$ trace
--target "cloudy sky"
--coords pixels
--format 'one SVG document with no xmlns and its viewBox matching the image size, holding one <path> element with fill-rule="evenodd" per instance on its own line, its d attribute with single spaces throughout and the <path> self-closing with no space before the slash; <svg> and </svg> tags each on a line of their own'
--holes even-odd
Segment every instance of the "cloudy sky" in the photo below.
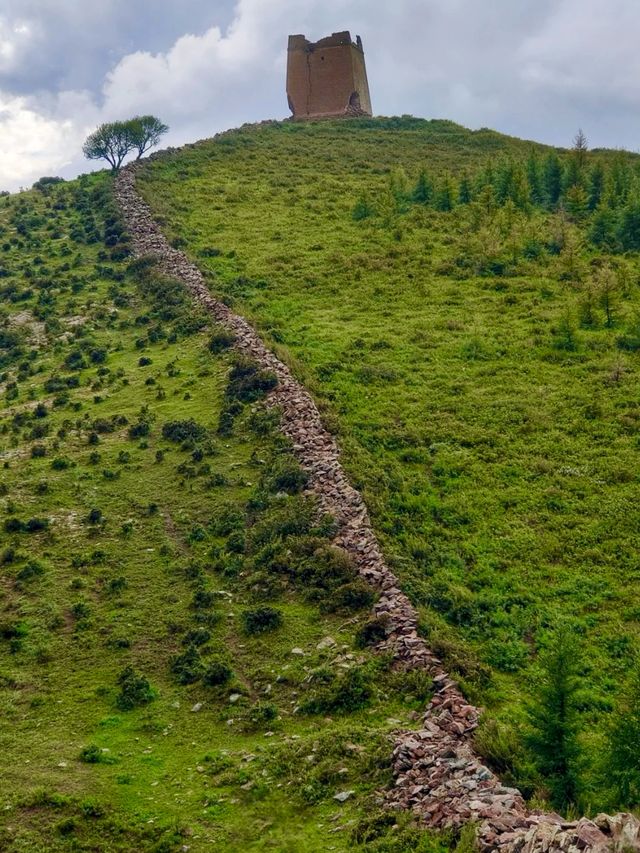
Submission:
<svg viewBox="0 0 640 853">
<path fill-rule="evenodd" d="M 195 140 L 248 121 L 288 116 L 284 89 L 287 34 L 304 33 L 313 40 L 344 28 L 363 36 L 374 111 L 384 115 L 410 113 L 418 116 L 448 118 L 474 128 L 486 126 L 519 136 L 557 144 L 569 144 L 578 127 L 583 127 L 592 145 L 640 149 L 640 6 L 637 0 L 197 0 L 0 0 L 0 189 L 18 189 L 45 174 L 70 177 L 89 168 L 80 151 L 83 139 L 99 122 L 153 112 L 172 127 L 167 145 Z"/>
</svg>

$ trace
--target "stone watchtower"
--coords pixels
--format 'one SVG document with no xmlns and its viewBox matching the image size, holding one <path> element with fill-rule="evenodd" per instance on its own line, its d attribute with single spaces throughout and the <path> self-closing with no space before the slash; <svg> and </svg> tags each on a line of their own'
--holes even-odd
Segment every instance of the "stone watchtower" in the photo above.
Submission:
<svg viewBox="0 0 640 853">
<path fill-rule="evenodd" d="M 349 31 L 337 33 L 314 43 L 307 40 L 304 35 L 290 35 L 288 46 L 287 91 L 289 106 L 295 119 L 322 118 L 372 114 L 363 47 L 360 35 L 353 43 Z"/>
</svg>

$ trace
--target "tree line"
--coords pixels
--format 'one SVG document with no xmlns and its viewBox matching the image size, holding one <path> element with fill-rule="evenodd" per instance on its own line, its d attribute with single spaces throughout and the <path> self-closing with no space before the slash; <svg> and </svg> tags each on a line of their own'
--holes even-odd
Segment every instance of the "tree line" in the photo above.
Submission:
<svg viewBox="0 0 640 853">
<path fill-rule="evenodd" d="M 358 221 L 387 212 L 391 206 L 395 213 L 402 213 L 417 205 L 445 213 L 472 203 L 490 215 L 497 207 L 510 205 L 530 216 L 534 209 L 550 212 L 564 211 L 571 221 L 586 227 L 590 241 L 598 247 L 613 252 L 640 251 L 640 170 L 621 154 L 607 163 L 589 156 L 586 137 L 580 130 L 568 156 L 561 157 L 555 150 L 543 156 L 533 149 L 525 161 L 507 157 L 495 164 L 490 162 L 472 176 L 466 170 L 457 176 L 448 171 L 436 178 L 423 168 L 412 186 L 402 168 L 395 169 L 390 175 L 386 194 L 375 202 L 367 193 L 358 198 L 353 209 L 353 218 Z"/>
</svg>

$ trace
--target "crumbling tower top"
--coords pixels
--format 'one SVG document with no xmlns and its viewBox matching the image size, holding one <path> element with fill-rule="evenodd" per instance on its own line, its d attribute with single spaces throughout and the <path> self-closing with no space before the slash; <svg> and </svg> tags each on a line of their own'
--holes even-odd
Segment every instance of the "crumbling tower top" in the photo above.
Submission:
<svg viewBox="0 0 640 853">
<path fill-rule="evenodd" d="M 322 39 L 314 44 L 303 35 L 290 35 L 288 46 L 287 91 L 289 106 L 295 119 L 322 118 L 359 115 L 372 115 L 371 104 L 362 43 L 359 35 L 353 43 L 347 30 Z"/>
</svg>

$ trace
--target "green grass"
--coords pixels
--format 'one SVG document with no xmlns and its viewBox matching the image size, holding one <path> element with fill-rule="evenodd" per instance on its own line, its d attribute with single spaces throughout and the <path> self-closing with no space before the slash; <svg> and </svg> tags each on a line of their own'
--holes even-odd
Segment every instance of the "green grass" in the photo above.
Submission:
<svg viewBox="0 0 640 853">
<path fill-rule="evenodd" d="M 0 848 L 9 851 L 229 850 L 444 850 L 450 842 L 380 818 L 376 792 L 389 782 L 390 732 L 425 702 L 425 694 L 353 643 L 367 612 L 329 613 L 290 583 L 266 598 L 282 614 L 280 628 L 253 636 L 244 629 L 246 610 L 265 605 L 252 590 L 253 564 L 239 543 L 282 511 L 303 512 L 299 497 L 276 498 L 263 483 L 272 461 L 288 456 L 288 449 L 273 431 L 256 428 L 260 406 L 246 406 L 230 434 L 218 435 L 231 356 L 209 352 L 210 328 L 181 292 L 158 276 L 145 283 L 127 268 L 126 245 L 109 201 L 109 178 L 96 176 L 42 192 L 30 192 L 3 201 L 0 208 L 1 323 L 0 496 L 0 779 Z M 320 671 L 332 683 L 355 667 L 369 683 L 370 698 L 356 711 L 318 715 L 301 713 L 297 707 L 317 694 Z M 203 665 L 222 660 L 233 672 L 222 687 L 180 683 L 171 664 L 198 630 Z M 149 681 L 152 699 L 129 711 L 120 704 L 118 678 L 128 665 Z M 166 422 L 191 419 L 204 429 L 197 442 L 183 445 L 162 436 Z M 48 520 L 48 528 L 26 533 L 30 518 Z M 355 792 L 343 805 L 332 798 L 343 789 Z M 329 635 L 336 641 L 332 648 L 316 648 Z"/>
<path fill-rule="evenodd" d="M 470 132 L 450 123 L 376 119 L 302 124 L 277 124 L 245 129 L 154 160 L 140 174 L 139 185 L 169 236 L 208 273 L 211 289 L 247 315 L 315 393 L 329 425 L 337 432 L 351 480 L 363 492 L 387 555 L 421 614 L 425 633 L 463 683 L 468 695 L 519 731 L 523 720 L 522 699 L 535 694 L 535 661 L 546 633 L 561 621 L 571 621 L 583 644 L 581 713 L 584 751 L 594 759 L 600 750 L 600 732 L 638 648 L 640 604 L 636 511 L 638 497 L 639 355 L 622 340 L 634 338 L 640 304 L 638 255 L 608 256 L 587 242 L 588 222 L 574 222 L 559 213 L 501 207 L 488 214 L 478 202 L 443 213 L 417 205 L 395 208 L 388 187 L 403 170 L 411 186 L 424 166 L 437 181 L 443 174 L 475 173 L 505 157 L 520 162 L 544 148 L 486 131 Z M 615 307 L 609 322 L 596 296 L 592 321 L 585 321 L 585 306 L 605 261 L 615 270 Z M 369 197 L 376 215 L 356 222 L 351 211 L 362 196 Z M 597 806 L 607 796 L 590 777 L 584 795 Z M 597 152 L 590 161 L 616 163 L 613 152 Z M 499 275 L 487 272 L 497 259 Z"/>
</svg>

